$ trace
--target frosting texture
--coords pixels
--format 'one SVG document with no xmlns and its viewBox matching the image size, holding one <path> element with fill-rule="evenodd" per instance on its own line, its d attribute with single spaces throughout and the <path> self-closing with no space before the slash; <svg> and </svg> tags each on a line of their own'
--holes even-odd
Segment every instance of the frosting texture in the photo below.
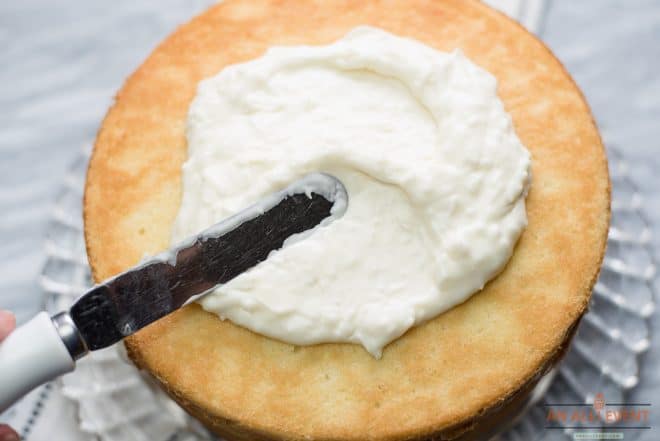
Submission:
<svg viewBox="0 0 660 441">
<path fill-rule="evenodd" d="M 466 300 L 505 267 L 526 224 L 525 197 L 530 181 L 530 155 L 516 135 L 510 118 L 497 95 L 497 80 L 458 51 L 444 53 L 410 39 L 398 37 L 376 28 L 360 27 L 329 46 L 273 47 L 258 59 L 224 68 L 220 73 L 201 82 L 188 112 L 187 131 L 189 156 L 183 167 L 183 200 L 171 235 L 175 243 L 241 210 L 311 172 L 324 172 L 339 178 L 347 190 L 349 203 L 344 216 L 308 232 L 303 240 L 291 240 L 262 263 L 198 300 L 204 309 L 261 334 L 299 345 L 327 342 L 351 342 L 361 344 L 378 358 L 384 346 L 411 328 Z"/>
</svg>

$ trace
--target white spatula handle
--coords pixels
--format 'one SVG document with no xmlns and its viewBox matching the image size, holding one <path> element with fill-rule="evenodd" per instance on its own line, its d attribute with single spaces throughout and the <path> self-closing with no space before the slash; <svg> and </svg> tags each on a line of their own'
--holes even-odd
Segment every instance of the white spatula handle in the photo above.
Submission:
<svg viewBox="0 0 660 441">
<path fill-rule="evenodd" d="M 75 364 L 50 317 L 47 313 L 41 312 L 28 322 L 15 330 L 0 344 L 0 413 L 2 413 L 20 398 L 36 387 L 74 369 Z"/>
</svg>

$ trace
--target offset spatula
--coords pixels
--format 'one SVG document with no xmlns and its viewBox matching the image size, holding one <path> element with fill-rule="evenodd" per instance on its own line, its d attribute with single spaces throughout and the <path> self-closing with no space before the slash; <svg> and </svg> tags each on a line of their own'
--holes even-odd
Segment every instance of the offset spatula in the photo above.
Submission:
<svg viewBox="0 0 660 441">
<path fill-rule="evenodd" d="M 108 347 L 168 314 L 197 299 L 218 285 L 225 283 L 266 259 L 271 251 L 281 248 L 284 242 L 293 235 L 307 231 L 324 222 L 329 222 L 343 214 L 347 208 L 348 196 L 341 182 L 328 174 L 314 173 L 307 176 L 239 213 L 215 225 L 196 236 L 149 260 L 92 288 L 75 302 L 69 311 L 60 313 L 51 318 L 44 311 L 10 334 L 0 345 L 0 413 L 35 387 L 75 369 L 75 361 L 91 351 Z"/>
</svg>

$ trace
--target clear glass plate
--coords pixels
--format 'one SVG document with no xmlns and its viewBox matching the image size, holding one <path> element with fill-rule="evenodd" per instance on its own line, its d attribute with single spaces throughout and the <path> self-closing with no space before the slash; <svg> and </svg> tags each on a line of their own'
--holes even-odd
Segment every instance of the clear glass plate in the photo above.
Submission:
<svg viewBox="0 0 660 441">
<path fill-rule="evenodd" d="M 654 296 L 651 282 L 656 269 L 650 250 L 651 231 L 641 212 L 644 200 L 629 179 L 630 169 L 618 150 L 609 149 L 612 184 L 612 221 L 605 260 L 600 278 L 595 287 L 589 312 L 584 318 L 565 358 L 540 384 L 531 396 L 524 410 L 496 439 L 502 441 L 554 439 L 572 435 L 572 430 L 556 431 L 544 430 L 547 405 L 553 403 L 593 403 L 595 393 L 603 393 L 609 403 L 625 402 L 626 393 L 639 384 L 640 354 L 648 349 L 651 336 L 647 319 L 654 312 Z M 78 404 L 78 416 L 81 430 L 103 441 L 153 441 L 214 440 L 213 436 L 169 399 L 144 375 L 125 360 L 120 346 L 90 354 L 79 362 L 77 370 L 57 383 L 63 394 Z M 47 260 L 39 280 L 46 294 L 45 307 L 52 314 L 67 308 L 73 300 L 92 285 L 83 236 L 81 201 L 89 149 L 85 149 L 74 164 L 58 196 L 49 227 L 46 244 Z M 635 439 L 632 433 L 625 438 Z"/>
</svg>

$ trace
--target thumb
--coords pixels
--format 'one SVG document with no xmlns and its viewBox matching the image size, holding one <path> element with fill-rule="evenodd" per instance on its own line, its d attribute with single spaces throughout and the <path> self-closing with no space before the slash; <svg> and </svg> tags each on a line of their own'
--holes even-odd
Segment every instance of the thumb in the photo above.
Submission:
<svg viewBox="0 0 660 441">
<path fill-rule="evenodd" d="M 20 439 L 17 433 L 8 426 L 6 425 L 0 425 L 0 441 L 20 441 Z"/>
<path fill-rule="evenodd" d="M 0 341 L 4 339 L 8 334 L 12 332 L 15 327 L 16 323 L 15 316 L 11 312 L 0 310 Z M 1 437 L 0 438 L 0 441 L 5 441 Z M 0 430 L 0 437 L 3 432 Z"/>
</svg>

